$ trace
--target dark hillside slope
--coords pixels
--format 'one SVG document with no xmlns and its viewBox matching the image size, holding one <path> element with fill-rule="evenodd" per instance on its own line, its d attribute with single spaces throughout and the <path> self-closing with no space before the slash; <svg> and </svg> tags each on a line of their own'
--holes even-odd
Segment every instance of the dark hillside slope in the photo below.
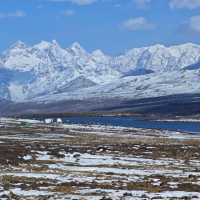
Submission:
<svg viewBox="0 0 200 200">
<path fill-rule="evenodd" d="M 4 100 L 0 101 L 0 110 L 1 116 L 13 115 L 34 114 L 51 114 L 56 113 L 60 114 L 67 113 L 102 113 L 133 113 L 146 114 L 169 115 L 185 115 L 200 114 L 200 94 L 184 94 L 180 95 L 176 95 L 157 97 L 153 98 L 137 99 L 139 100 L 131 99 L 119 99 L 115 98 L 111 99 L 99 99 L 77 100 L 65 101 L 53 103 L 18 103 L 18 104 L 10 102 Z"/>
</svg>

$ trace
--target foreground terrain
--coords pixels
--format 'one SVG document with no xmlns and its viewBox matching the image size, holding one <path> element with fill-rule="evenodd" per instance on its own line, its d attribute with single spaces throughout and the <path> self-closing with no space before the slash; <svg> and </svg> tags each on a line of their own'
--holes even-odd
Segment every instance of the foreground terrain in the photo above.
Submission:
<svg viewBox="0 0 200 200">
<path fill-rule="evenodd" d="M 167 131 L 151 130 L 129 128 L 94 126 L 66 125 L 46 125 L 37 121 L 23 120 L 1 119 L 0 136 L 0 199 L 27 199 L 41 200 L 50 199 L 54 200 L 71 199 L 78 199 L 82 200 L 89 199 L 101 200 L 136 199 L 200 199 L 200 138 L 199 136 Z"/>
</svg>

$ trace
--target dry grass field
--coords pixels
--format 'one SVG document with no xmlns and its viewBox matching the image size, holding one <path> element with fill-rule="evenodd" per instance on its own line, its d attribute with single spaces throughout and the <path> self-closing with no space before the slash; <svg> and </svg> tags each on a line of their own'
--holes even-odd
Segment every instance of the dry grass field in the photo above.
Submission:
<svg viewBox="0 0 200 200">
<path fill-rule="evenodd" d="M 33 123 L 29 121 L 5 119 L 1 120 L 0 131 L 0 199 L 4 200 L 45 200 L 49 199 L 54 200 L 62 200 L 66 199 L 77 200 L 115 200 L 156 199 L 200 199 L 200 136 L 186 134 L 175 132 L 127 128 L 96 126 L 64 125 L 47 125 L 40 123 Z"/>
</svg>

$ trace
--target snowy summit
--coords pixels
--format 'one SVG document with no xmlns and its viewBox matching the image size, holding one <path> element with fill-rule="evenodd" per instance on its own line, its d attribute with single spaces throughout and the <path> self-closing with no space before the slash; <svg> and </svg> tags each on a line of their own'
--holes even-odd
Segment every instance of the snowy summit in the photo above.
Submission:
<svg viewBox="0 0 200 200">
<path fill-rule="evenodd" d="M 153 46 L 131 49 L 123 54 L 118 56 L 111 56 L 105 54 L 99 49 L 89 53 L 77 42 L 73 43 L 69 48 L 62 48 L 55 40 L 51 42 L 43 41 L 38 44 L 31 46 L 19 41 L 3 52 L 0 58 L 0 67 L 1 73 L 0 80 L 0 98 L 19 102 L 24 101 L 30 101 L 61 100 L 73 98 L 82 99 L 92 97 L 110 96 L 131 97 L 140 97 L 159 96 L 165 94 L 173 94 L 187 92 L 200 92 L 199 74 L 200 52 L 200 45 L 190 43 L 168 47 L 159 44 Z"/>
</svg>

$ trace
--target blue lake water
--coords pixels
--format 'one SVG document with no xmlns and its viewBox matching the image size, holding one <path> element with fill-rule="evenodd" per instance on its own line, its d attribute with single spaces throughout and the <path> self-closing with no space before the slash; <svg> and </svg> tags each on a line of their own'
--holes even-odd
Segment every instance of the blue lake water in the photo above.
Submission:
<svg viewBox="0 0 200 200">
<path fill-rule="evenodd" d="M 178 131 L 194 133 L 200 133 L 200 122 L 183 122 L 175 121 L 171 122 L 159 121 L 152 121 L 144 119 L 134 118 L 136 117 L 125 116 L 121 117 L 111 116 L 104 116 L 100 117 L 88 116 L 90 117 L 84 116 L 76 116 L 74 117 L 67 117 L 63 118 L 63 122 L 70 124 L 74 124 L 93 125 L 106 125 L 117 126 L 130 127 L 139 128 L 158 129 L 167 130 Z"/>
</svg>

